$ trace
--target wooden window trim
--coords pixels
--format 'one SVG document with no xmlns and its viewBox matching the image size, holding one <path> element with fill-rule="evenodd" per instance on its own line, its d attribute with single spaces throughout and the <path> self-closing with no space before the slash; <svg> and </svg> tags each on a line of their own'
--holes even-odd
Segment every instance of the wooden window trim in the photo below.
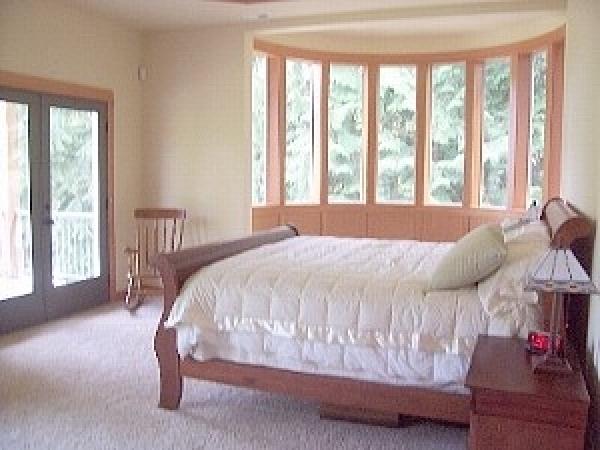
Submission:
<svg viewBox="0 0 600 450">
<path fill-rule="evenodd" d="M 544 199 L 558 195 L 560 190 L 560 171 L 562 139 L 562 120 L 564 68 L 564 50 L 565 26 L 548 33 L 522 42 L 483 49 L 455 52 L 412 54 L 351 54 L 326 52 L 287 47 L 258 40 L 254 44 L 255 49 L 269 55 L 269 134 L 268 180 L 267 205 L 278 205 L 297 209 L 298 205 L 285 205 L 285 59 L 290 58 L 321 62 L 321 85 L 320 106 L 321 110 L 320 145 L 319 204 L 313 205 L 338 210 L 347 207 L 354 210 L 358 207 L 391 211 L 395 208 L 422 208 L 434 210 L 463 209 L 471 211 L 499 211 L 495 208 L 480 207 L 483 94 L 483 65 L 485 60 L 500 57 L 511 59 L 510 126 L 507 177 L 507 204 L 505 212 L 517 212 L 525 210 L 528 186 L 529 130 L 530 126 L 531 54 L 544 48 L 548 48 L 547 113 L 544 158 Z M 413 204 L 377 202 L 378 124 L 378 92 L 379 68 L 384 65 L 415 66 L 417 75 L 415 165 L 415 198 Z M 463 205 L 437 205 L 428 201 L 431 100 L 431 68 L 433 64 L 465 63 L 465 152 Z M 329 203 L 328 169 L 329 97 L 330 63 L 363 66 L 363 199 L 359 202 Z"/>
<path fill-rule="evenodd" d="M 281 130 L 281 123 L 285 124 L 285 112 L 282 113 L 282 100 L 284 96 L 282 90 L 282 86 L 285 82 L 282 67 L 283 58 L 270 55 L 267 61 L 268 98 L 267 131 L 268 135 L 267 142 L 266 171 L 266 205 L 278 205 L 282 204 L 281 180 L 282 168 L 282 154 L 280 150 L 282 141 Z"/>
<path fill-rule="evenodd" d="M 511 115 L 514 119 L 513 145 L 511 150 L 511 163 L 509 168 L 511 175 L 511 197 L 512 201 L 510 205 L 513 209 L 525 209 L 528 189 L 528 168 L 530 129 L 530 116 L 531 102 L 530 95 L 532 78 L 531 77 L 531 53 L 523 54 L 517 53 L 512 56 L 511 72 L 512 76 L 511 105 Z"/>
<path fill-rule="evenodd" d="M 377 188 L 378 180 L 377 172 L 378 152 L 378 122 L 379 118 L 378 109 L 379 66 L 375 64 L 370 64 L 365 67 L 366 72 L 364 77 L 365 83 L 364 89 L 367 94 L 363 103 L 364 113 L 366 127 L 363 125 L 363 149 L 364 151 L 363 160 L 366 164 L 366 176 L 363 185 L 366 190 L 365 203 L 371 205 L 376 203 Z"/>
<path fill-rule="evenodd" d="M 481 143 L 482 135 L 481 131 L 483 110 L 482 106 L 483 92 L 483 63 L 479 61 L 468 61 L 466 66 L 465 117 L 465 144 L 464 169 L 463 207 L 472 208 L 477 208 L 480 206 L 481 154 L 482 147 Z"/>
<path fill-rule="evenodd" d="M 416 119 L 417 123 L 416 128 L 417 134 L 416 138 L 415 179 L 416 184 L 415 189 L 415 205 L 421 207 L 428 203 L 427 199 L 429 190 L 429 128 L 428 124 L 431 116 L 431 88 L 430 90 L 431 69 L 430 65 L 426 63 L 420 63 L 417 67 L 417 84 Z"/>
<path fill-rule="evenodd" d="M 329 100 L 330 68 L 330 62 L 327 60 L 323 60 L 321 67 L 321 94 L 320 98 L 321 102 L 321 138 L 320 145 L 321 143 L 320 188 L 320 205 L 327 205 L 329 202 L 329 196 L 328 181 L 329 177 L 328 164 L 328 148 L 329 136 L 328 138 L 329 122 L 328 108 Z"/>
</svg>

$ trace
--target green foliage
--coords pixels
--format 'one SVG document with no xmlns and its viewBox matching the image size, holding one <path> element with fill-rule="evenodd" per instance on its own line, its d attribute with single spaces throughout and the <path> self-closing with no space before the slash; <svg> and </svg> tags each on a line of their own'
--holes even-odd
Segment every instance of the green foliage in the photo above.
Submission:
<svg viewBox="0 0 600 450">
<path fill-rule="evenodd" d="M 510 59 L 497 59 L 486 62 L 484 74 L 484 100 L 482 130 L 482 176 L 481 205 L 486 206 L 499 207 L 506 206 L 507 168 L 510 120 Z"/>
<path fill-rule="evenodd" d="M 377 201 L 413 202 L 415 197 L 416 68 L 409 66 L 380 66 L 377 195 Z M 461 204 L 463 198 L 465 130 L 465 63 L 438 64 L 432 68 L 431 81 L 430 152 L 429 171 L 429 199 L 435 203 Z M 331 202 L 360 201 L 364 193 L 363 70 L 361 66 L 331 64 L 330 69 L 328 116 L 328 195 Z M 320 109 L 315 102 L 320 88 L 317 70 L 320 66 L 310 62 L 286 60 L 286 202 L 305 202 L 314 199 L 314 170 L 318 165 L 319 149 Z M 482 152 L 481 201 L 482 206 L 503 207 L 507 205 L 507 173 L 510 126 L 510 60 L 506 58 L 486 61 L 484 73 L 484 99 L 482 123 Z M 544 132 L 546 116 L 546 53 L 534 53 L 532 60 L 533 96 L 532 100 L 529 181 L 529 200 L 541 200 L 543 173 Z M 253 199 L 257 204 L 264 201 L 265 134 L 266 130 L 266 58 L 253 59 Z"/>
<path fill-rule="evenodd" d="M 286 149 L 285 178 L 286 202 L 309 202 L 313 197 L 313 166 L 318 139 L 314 132 L 314 125 L 318 120 L 319 105 L 314 103 L 315 90 L 319 88 L 316 85 L 315 68 L 321 67 L 312 63 L 294 60 L 286 60 Z"/>
<path fill-rule="evenodd" d="M 391 201 L 410 202 L 414 201 L 415 191 L 415 144 L 416 122 L 416 71 L 413 66 L 397 67 L 386 66 L 380 68 L 379 103 L 379 141 L 377 199 L 381 201 Z"/>
<path fill-rule="evenodd" d="M 437 203 L 462 203 L 464 180 L 464 119 L 465 97 L 465 64 L 455 64 L 437 65 L 432 68 L 432 106 L 431 135 L 430 186 L 430 199 Z"/>
<path fill-rule="evenodd" d="M 531 118 L 529 172 L 529 182 L 528 203 L 536 200 L 538 205 L 542 204 L 543 169 L 546 111 L 546 82 L 547 60 L 546 52 L 538 52 L 533 54 L 532 61 L 532 72 L 533 92 Z"/>
<path fill-rule="evenodd" d="M 6 104 L 16 108 L 17 120 L 17 132 L 18 140 L 17 144 L 18 150 L 19 179 L 18 181 L 20 189 L 19 194 L 19 209 L 26 211 L 30 211 L 30 179 L 29 148 L 28 133 L 29 125 L 29 108 L 27 104 L 11 103 Z"/>
<path fill-rule="evenodd" d="M 267 93 L 267 58 L 264 56 L 254 55 L 252 62 L 252 204 L 264 204 L 266 199 L 265 195 L 266 171 L 266 133 L 267 119 L 266 115 Z"/>
<path fill-rule="evenodd" d="M 363 185 L 363 138 L 362 134 L 363 126 L 363 92 L 362 84 L 363 70 L 361 66 L 348 66 L 331 64 L 330 69 L 330 83 L 328 113 L 329 117 L 328 163 L 329 199 L 334 202 L 345 201 L 358 201 L 362 199 Z"/>
<path fill-rule="evenodd" d="M 50 107 L 50 135 L 51 139 L 50 154 L 52 206 L 53 211 L 90 212 L 95 211 L 97 186 L 97 178 L 94 174 L 97 169 L 97 139 L 93 138 L 93 127 L 95 127 L 97 136 L 98 117 L 96 112 Z"/>
</svg>

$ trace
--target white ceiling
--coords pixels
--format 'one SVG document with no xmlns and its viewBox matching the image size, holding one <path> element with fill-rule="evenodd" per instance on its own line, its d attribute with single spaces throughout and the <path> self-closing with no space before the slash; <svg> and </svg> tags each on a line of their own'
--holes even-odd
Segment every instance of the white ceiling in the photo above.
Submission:
<svg viewBox="0 0 600 450">
<path fill-rule="evenodd" d="M 125 23 L 130 27 L 139 30 L 173 30 L 213 25 L 250 23 L 265 26 L 279 22 L 299 23 L 304 26 L 313 22 L 322 25 L 327 23 L 350 24 L 342 27 L 347 30 L 355 28 L 363 33 L 371 27 L 366 23 L 406 15 L 419 16 L 420 12 L 450 11 L 457 8 L 469 8 L 473 11 L 481 10 L 488 11 L 512 9 L 555 10 L 564 8 L 565 0 L 512 0 L 508 1 L 490 0 L 283 0 L 260 4 L 242 4 L 205 0 L 58 0 L 66 4 Z M 372 30 L 382 33 L 382 29 L 377 26 L 371 26 Z M 441 21 L 443 26 L 448 25 L 448 21 Z M 434 26 L 435 31 L 439 31 L 439 24 Z M 458 22 L 449 25 L 455 28 Z"/>
</svg>

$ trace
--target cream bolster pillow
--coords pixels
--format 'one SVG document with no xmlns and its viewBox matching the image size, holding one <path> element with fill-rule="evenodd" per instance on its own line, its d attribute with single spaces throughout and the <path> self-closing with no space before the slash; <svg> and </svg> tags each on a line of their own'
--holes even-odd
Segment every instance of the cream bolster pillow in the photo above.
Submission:
<svg viewBox="0 0 600 450">
<path fill-rule="evenodd" d="M 497 224 L 488 224 L 477 227 L 462 238 L 444 255 L 435 268 L 430 281 L 430 289 L 436 290 L 455 289 L 470 286 L 490 275 L 500 267 L 505 260 L 507 252 L 501 226 Z"/>
</svg>

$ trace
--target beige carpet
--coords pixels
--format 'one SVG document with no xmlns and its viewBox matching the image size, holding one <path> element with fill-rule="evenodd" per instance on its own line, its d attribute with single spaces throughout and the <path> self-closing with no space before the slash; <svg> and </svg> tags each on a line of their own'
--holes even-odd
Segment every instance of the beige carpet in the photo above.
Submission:
<svg viewBox="0 0 600 450">
<path fill-rule="evenodd" d="M 364 449 L 466 449 L 467 431 L 463 428 L 425 422 L 400 429 L 391 429 L 319 419 L 316 405 L 284 397 L 193 380 L 186 382 L 181 407 L 176 413 L 157 409 L 157 369 L 152 347 L 152 339 L 160 307 L 153 303 L 144 305 L 135 316 L 113 305 L 104 306 L 83 314 L 20 332 L 0 337 L 0 449 L 161 449 L 165 448 L 196 449 L 326 449 L 331 448 Z"/>
</svg>

